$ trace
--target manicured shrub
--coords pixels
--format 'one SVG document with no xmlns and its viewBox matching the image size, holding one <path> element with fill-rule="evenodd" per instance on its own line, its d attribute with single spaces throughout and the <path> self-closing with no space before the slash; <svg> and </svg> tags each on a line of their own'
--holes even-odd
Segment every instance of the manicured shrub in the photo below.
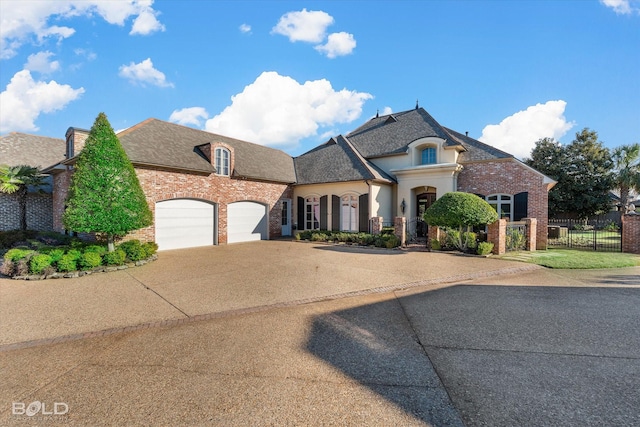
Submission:
<svg viewBox="0 0 640 427">
<path fill-rule="evenodd" d="M 327 241 L 327 235 L 323 233 L 313 233 L 311 236 L 311 241 Z"/>
<path fill-rule="evenodd" d="M 462 238 L 463 242 L 466 242 L 466 246 L 468 249 L 475 250 L 477 246 L 477 234 L 473 232 L 465 232 L 462 234 Z"/>
<path fill-rule="evenodd" d="M 8 250 L 4 256 L 4 261 L 16 262 L 22 259 L 24 259 L 31 255 L 35 253 L 35 251 L 28 249 L 23 249 L 15 248 Z"/>
<path fill-rule="evenodd" d="M 146 253 L 140 241 L 136 239 L 127 241 L 119 245 L 118 247 L 125 252 L 127 258 L 132 261 L 138 261 L 146 258 Z"/>
<path fill-rule="evenodd" d="M 482 255 L 487 255 L 491 253 L 493 249 L 494 245 L 493 243 L 489 242 L 480 242 L 478 245 L 477 250 L 477 254 Z"/>
<path fill-rule="evenodd" d="M 68 250 L 65 255 L 69 256 L 72 259 L 76 261 L 79 259 L 82 254 L 82 252 L 78 249 L 70 249 L 72 250 Z"/>
<path fill-rule="evenodd" d="M 431 239 L 431 249 L 436 250 L 441 250 L 441 245 L 439 240 L 437 239 Z"/>
<path fill-rule="evenodd" d="M 77 257 L 73 254 L 67 253 L 60 258 L 57 263 L 57 267 L 58 271 L 63 272 L 77 271 Z"/>
<path fill-rule="evenodd" d="M 40 274 L 46 269 L 51 266 L 52 260 L 51 256 L 46 254 L 38 254 L 33 255 L 30 259 L 29 264 L 29 269 L 30 273 L 35 274 Z"/>
<path fill-rule="evenodd" d="M 100 254 L 96 252 L 89 251 L 82 254 L 80 258 L 78 259 L 78 263 L 83 270 L 88 270 L 96 267 L 102 265 L 102 258 Z"/>
<path fill-rule="evenodd" d="M 156 253 L 158 249 L 158 245 L 154 242 L 147 242 L 142 244 L 142 247 L 145 253 L 145 258 L 149 258 L 150 257 Z"/>
<path fill-rule="evenodd" d="M 108 250 L 106 246 L 94 245 L 88 245 L 90 246 L 86 246 L 83 250 L 83 253 L 91 252 L 96 253 L 101 256 L 102 256 L 107 253 Z"/>
<path fill-rule="evenodd" d="M 126 254 L 123 249 L 117 248 L 113 252 L 109 252 L 105 254 L 103 259 L 105 264 L 110 266 L 123 265 L 126 259 Z"/>
</svg>

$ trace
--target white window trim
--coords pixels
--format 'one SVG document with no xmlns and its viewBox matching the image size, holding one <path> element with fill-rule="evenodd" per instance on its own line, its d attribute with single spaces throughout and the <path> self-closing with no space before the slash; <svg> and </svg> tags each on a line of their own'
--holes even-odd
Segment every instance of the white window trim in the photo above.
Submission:
<svg viewBox="0 0 640 427">
<path fill-rule="evenodd" d="M 347 193 L 340 196 L 340 231 L 353 232 L 359 232 L 359 212 L 360 208 L 359 203 L 359 195 L 351 193 Z M 345 219 L 343 216 L 344 212 L 344 206 L 353 206 L 352 203 L 355 203 L 355 212 L 351 209 L 348 210 L 350 216 L 348 220 L 349 227 L 348 229 L 344 227 L 344 223 Z M 349 196 L 348 202 L 342 199 Z"/>
<path fill-rule="evenodd" d="M 513 221 L 514 209 L 514 199 L 513 195 L 502 193 L 496 193 L 498 194 L 493 194 L 486 196 L 486 200 L 491 206 L 495 208 L 498 213 L 500 219 L 504 217 L 501 212 L 502 208 L 502 205 L 509 205 L 509 221 Z M 502 199 L 503 196 L 509 197 L 509 201 L 503 200 Z M 490 200 L 491 197 L 496 197 L 496 200 Z"/>
<path fill-rule="evenodd" d="M 304 198 L 304 230 L 320 230 L 320 196 L 314 195 L 310 195 L 305 197 Z M 309 219 L 308 216 L 309 213 L 314 214 L 317 212 L 317 218 L 313 218 Z M 312 227 L 317 223 L 317 229 Z M 312 228 L 309 228 L 309 224 L 311 224 Z M 309 199 L 313 199 L 310 203 Z M 309 207 L 311 207 L 311 211 L 309 211 Z"/>
<path fill-rule="evenodd" d="M 224 147 L 216 147 L 214 151 L 214 158 L 216 173 L 216 175 L 223 176 L 230 176 L 231 164 L 231 155 L 230 150 Z M 224 163 L 224 153 L 228 154 L 226 160 L 226 166 Z M 226 173 L 224 172 L 226 168 Z"/>
</svg>

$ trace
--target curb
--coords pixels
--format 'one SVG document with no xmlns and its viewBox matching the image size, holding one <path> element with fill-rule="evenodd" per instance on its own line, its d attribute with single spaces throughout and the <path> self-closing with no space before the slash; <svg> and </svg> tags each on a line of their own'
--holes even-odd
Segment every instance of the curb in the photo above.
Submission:
<svg viewBox="0 0 640 427">
<path fill-rule="evenodd" d="M 0 353 L 29 348 L 81 340 L 90 338 L 103 337 L 123 333 L 154 328 L 172 326 L 234 316 L 263 312 L 271 310 L 345 298 L 398 291 L 419 287 L 461 282 L 500 275 L 508 275 L 537 270 L 544 268 L 533 264 L 527 264 L 521 266 L 457 275 L 441 278 L 424 280 L 337 294 L 290 301 L 246 308 L 196 315 L 187 317 L 150 322 L 122 327 L 108 328 L 103 330 L 84 332 L 50 338 L 45 338 L 0 345 Z"/>
</svg>

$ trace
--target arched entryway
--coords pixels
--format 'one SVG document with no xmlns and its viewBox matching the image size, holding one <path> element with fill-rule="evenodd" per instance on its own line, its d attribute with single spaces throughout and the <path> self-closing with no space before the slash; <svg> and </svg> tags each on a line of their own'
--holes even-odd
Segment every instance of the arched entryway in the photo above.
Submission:
<svg viewBox="0 0 640 427">
<path fill-rule="evenodd" d="M 416 230 L 417 237 L 426 237 L 427 232 L 427 228 L 426 224 L 422 219 L 425 212 L 433 203 L 436 199 L 436 195 L 435 191 L 427 191 L 416 196 L 416 216 L 418 219 Z"/>
</svg>

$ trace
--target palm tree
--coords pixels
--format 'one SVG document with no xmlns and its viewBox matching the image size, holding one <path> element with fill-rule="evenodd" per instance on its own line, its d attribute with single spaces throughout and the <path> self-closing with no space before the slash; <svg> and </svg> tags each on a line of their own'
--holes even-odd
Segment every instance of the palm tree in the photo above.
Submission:
<svg viewBox="0 0 640 427">
<path fill-rule="evenodd" d="M 620 146 L 615 149 L 612 154 L 612 158 L 614 162 L 615 178 L 615 184 L 620 192 L 620 198 L 623 209 L 623 213 L 628 213 L 629 209 L 629 195 L 631 190 L 635 190 L 636 192 L 640 192 L 640 143 Z"/>
<path fill-rule="evenodd" d="M 21 230 L 27 230 L 26 206 L 27 202 L 28 186 L 39 187 L 45 185 L 44 177 L 37 168 L 32 167 L 25 165 L 14 166 L 0 165 L 0 192 L 10 194 L 15 193 L 18 199 L 20 214 L 20 226 Z"/>
</svg>

